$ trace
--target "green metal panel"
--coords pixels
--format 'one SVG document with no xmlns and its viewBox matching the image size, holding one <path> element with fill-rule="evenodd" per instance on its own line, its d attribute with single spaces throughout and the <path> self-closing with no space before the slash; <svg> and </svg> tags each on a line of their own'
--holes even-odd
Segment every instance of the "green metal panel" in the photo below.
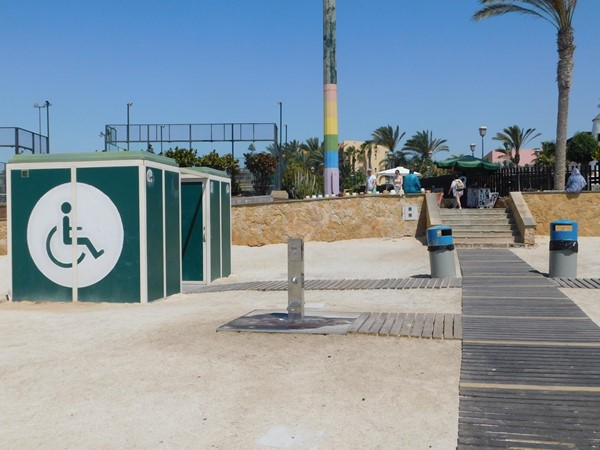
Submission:
<svg viewBox="0 0 600 450">
<path fill-rule="evenodd" d="M 91 286 L 79 288 L 78 295 L 80 301 L 136 302 L 140 302 L 140 244 L 139 193 L 139 166 L 119 167 L 108 166 L 93 168 L 77 168 L 77 183 L 86 183 L 102 191 L 114 204 L 118 211 L 122 222 L 124 234 L 123 245 L 119 259 L 110 273 L 104 278 Z"/>
<path fill-rule="evenodd" d="M 202 196 L 204 184 L 201 182 L 182 182 L 181 187 L 181 213 L 182 279 L 185 281 L 204 281 L 204 234 L 203 211 Z"/>
<path fill-rule="evenodd" d="M 12 232 L 11 236 L 12 252 L 12 262 L 13 300 L 35 300 L 72 301 L 72 288 L 61 286 L 48 279 L 38 268 L 34 262 L 28 246 L 45 246 L 45 239 L 28 243 L 27 236 L 28 224 L 30 216 L 39 199 L 50 190 L 62 184 L 70 182 L 71 176 L 70 169 L 57 169 L 11 170 L 11 190 L 10 197 L 12 212 L 11 222 Z M 56 222 L 59 223 L 61 219 L 61 211 L 56 211 Z"/>
<path fill-rule="evenodd" d="M 179 207 L 179 175 L 177 172 L 165 171 L 165 205 L 166 265 L 166 288 L 167 295 L 172 295 L 181 292 L 180 230 Z"/>
<path fill-rule="evenodd" d="M 147 238 L 147 274 L 148 300 L 154 300 L 164 297 L 164 265 L 163 242 L 163 190 L 162 185 L 163 171 L 155 168 L 146 168 L 146 202 L 147 222 L 146 226 Z"/>
<path fill-rule="evenodd" d="M 221 277 L 221 228 L 220 205 L 220 182 L 213 180 L 209 180 L 210 188 L 210 254 L 211 280 L 212 281 Z"/>
<path fill-rule="evenodd" d="M 231 196 L 231 183 L 221 182 L 221 235 L 222 239 L 221 240 L 222 270 L 221 277 L 228 277 L 231 273 Z"/>
</svg>

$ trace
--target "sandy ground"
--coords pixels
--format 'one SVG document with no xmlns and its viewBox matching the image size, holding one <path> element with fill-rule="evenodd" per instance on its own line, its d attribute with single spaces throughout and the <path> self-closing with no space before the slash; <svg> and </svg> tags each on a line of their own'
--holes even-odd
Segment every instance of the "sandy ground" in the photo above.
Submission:
<svg viewBox="0 0 600 450">
<path fill-rule="evenodd" d="M 254 309 L 284 309 L 288 298 L 286 292 L 230 292 L 222 293 L 178 295 L 149 305 L 40 303 L 0 303 L 0 440 L 3 448 L 115 448 L 324 449 L 453 449 L 457 439 L 460 342 L 357 336 L 336 336 L 215 332 L 219 326 Z M 389 278 L 429 274 L 429 257 L 426 247 L 414 239 L 377 239 L 305 244 L 305 278 Z M 305 300 L 310 308 L 323 311 L 460 312 L 460 289 L 391 291 L 306 291 Z M 258 248 L 233 247 L 233 275 L 223 282 L 286 279 L 287 269 L 287 245 L 272 245 Z M 579 277 L 599 277 L 600 239 L 580 240 Z M 595 291 L 566 289 L 567 293 L 600 324 L 599 295 Z M 547 272 L 547 243 L 542 242 L 535 248 L 514 251 L 541 272 Z M 8 258 L 0 257 L 0 294 L 8 290 Z"/>
</svg>

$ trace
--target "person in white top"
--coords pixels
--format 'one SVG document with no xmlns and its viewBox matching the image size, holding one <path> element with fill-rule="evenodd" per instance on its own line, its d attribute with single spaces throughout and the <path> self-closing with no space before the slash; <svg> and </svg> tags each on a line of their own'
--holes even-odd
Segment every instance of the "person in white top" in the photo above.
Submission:
<svg viewBox="0 0 600 450">
<path fill-rule="evenodd" d="M 393 181 L 394 189 L 397 195 L 398 194 L 402 195 L 404 194 L 403 187 L 403 178 L 399 170 L 395 170 L 395 175 Z"/>
<path fill-rule="evenodd" d="M 457 208 L 462 209 L 462 207 L 460 199 L 462 196 L 465 188 L 464 184 L 460 178 L 458 174 L 454 174 L 454 179 L 450 185 L 449 194 L 451 193 L 454 198 L 456 203 Z"/>
<path fill-rule="evenodd" d="M 367 193 L 374 193 L 377 185 L 376 177 L 372 173 L 372 169 L 368 169 L 367 171 L 366 192 Z"/>
</svg>

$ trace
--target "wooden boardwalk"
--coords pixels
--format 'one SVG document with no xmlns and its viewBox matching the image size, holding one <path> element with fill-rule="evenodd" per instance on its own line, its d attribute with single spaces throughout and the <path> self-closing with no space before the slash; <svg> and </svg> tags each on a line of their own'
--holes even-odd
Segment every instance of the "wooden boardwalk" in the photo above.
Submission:
<svg viewBox="0 0 600 450">
<path fill-rule="evenodd" d="M 382 336 L 390 336 L 420 338 L 435 339 L 462 339 L 462 320 L 460 314 L 411 313 L 380 313 L 362 313 L 354 322 L 348 332 L 348 334 L 358 334 Z"/>
<path fill-rule="evenodd" d="M 440 278 L 418 277 L 409 277 L 405 278 L 369 279 L 313 279 L 305 281 L 305 290 L 391 290 L 459 288 L 463 286 L 461 278 Z M 259 291 L 286 291 L 288 286 L 286 280 L 257 281 L 203 285 L 184 284 L 183 292 L 188 293 L 204 293 L 246 290 Z M 548 280 L 551 286 L 566 288 L 600 289 L 600 278 L 556 278 Z M 542 275 L 532 270 L 531 276 Z"/>
<path fill-rule="evenodd" d="M 458 250 L 463 276 L 463 348 L 461 369 L 458 448 L 581 449 L 600 448 L 600 329 L 567 297 L 558 289 L 557 281 L 544 277 L 508 250 Z"/>
<path fill-rule="evenodd" d="M 410 277 L 406 278 L 368 279 L 317 279 L 305 280 L 305 290 L 392 290 L 415 289 L 428 289 L 461 288 L 461 278 L 440 278 L 418 277 Z M 261 281 L 205 285 L 184 285 L 184 292 L 218 292 L 244 290 L 265 291 L 285 291 L 288 287 L 287 280 L 278 280 L 276 281 Z"/>
</svg>

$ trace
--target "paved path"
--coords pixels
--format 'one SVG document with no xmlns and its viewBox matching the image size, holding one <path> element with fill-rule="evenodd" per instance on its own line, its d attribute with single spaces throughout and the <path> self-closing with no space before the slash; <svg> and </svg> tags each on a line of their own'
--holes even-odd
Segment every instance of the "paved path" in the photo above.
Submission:
<svg viewBox="0 0 600 450">
<path fill-rule="evenodd" d="M 463 276 L 463 344 L 460 389 L 459 433 L 458 448 L 522 448 L 533 449 L 600 448 L 600 329 L 567 297 L 558 290 L 554 281 L 544 277 L 509 250 L 458 250 Z"/>
</svg>

